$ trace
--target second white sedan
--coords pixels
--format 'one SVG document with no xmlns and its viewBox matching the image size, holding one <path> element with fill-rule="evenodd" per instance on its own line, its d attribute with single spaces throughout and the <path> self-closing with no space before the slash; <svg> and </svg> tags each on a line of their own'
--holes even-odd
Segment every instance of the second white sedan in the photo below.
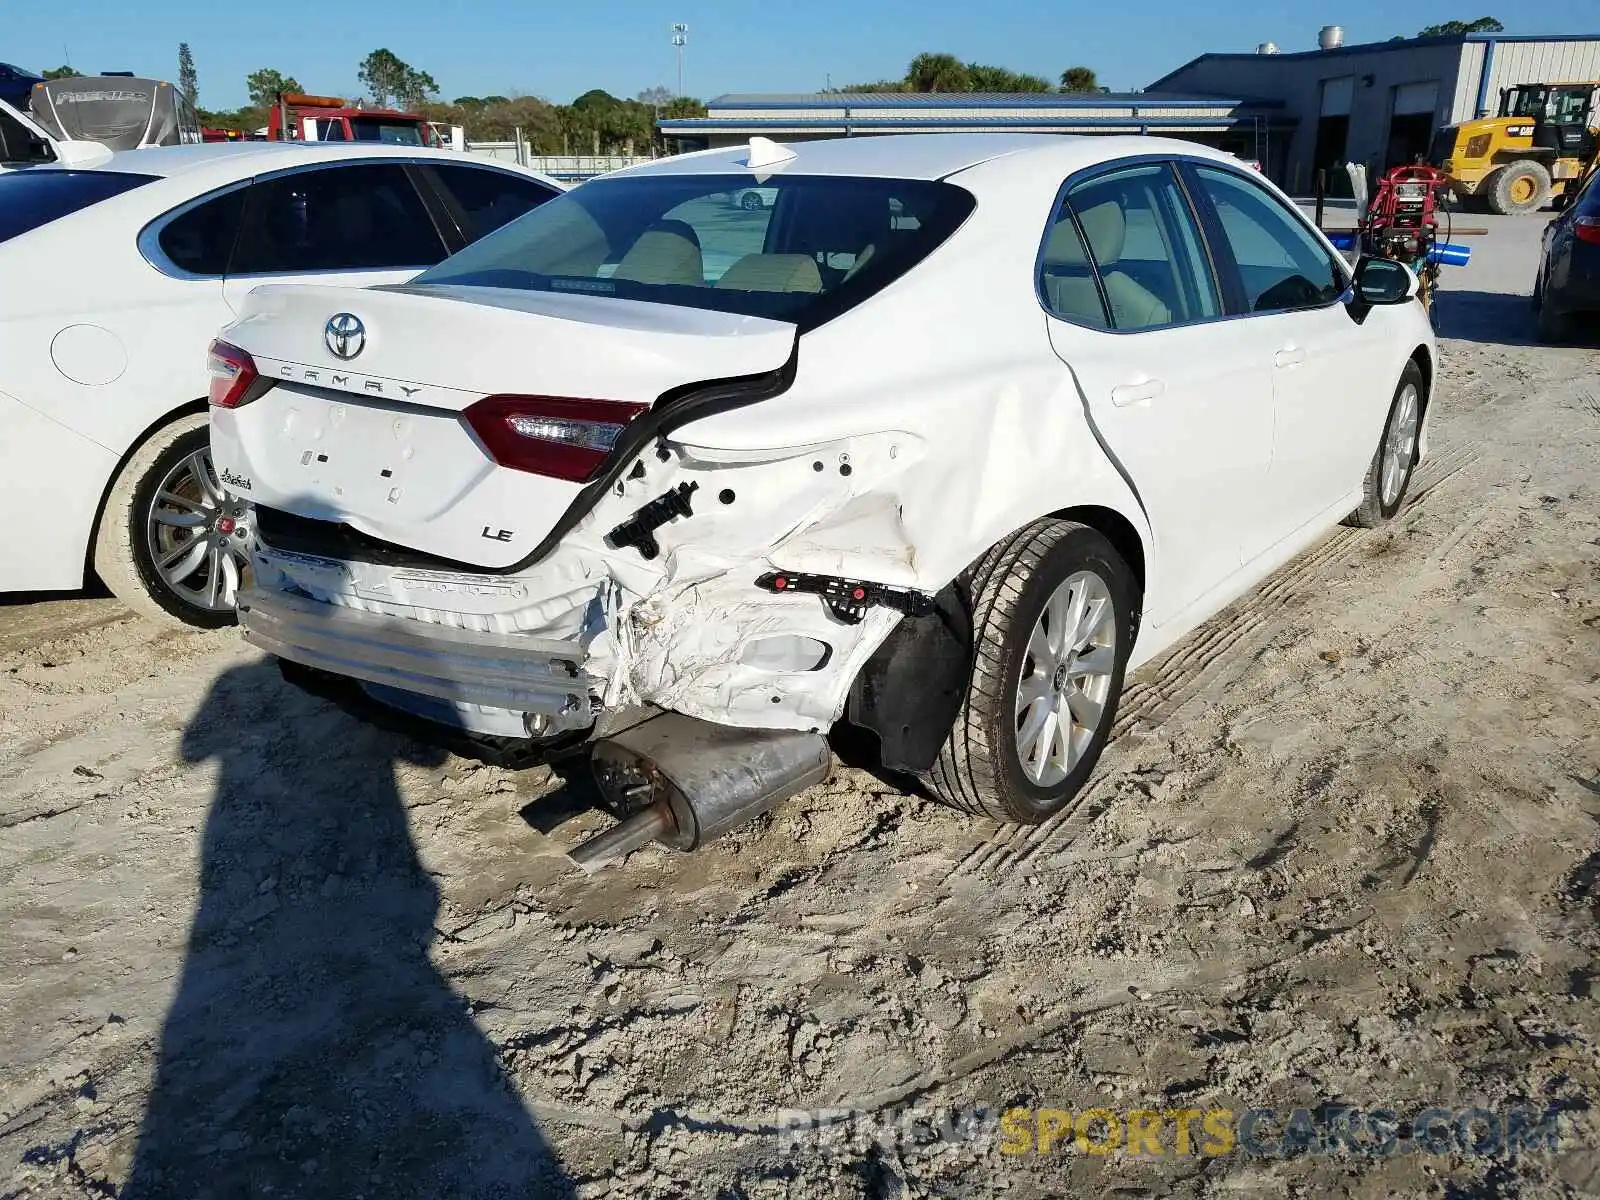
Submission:
<svg viewBox="0 0 1600 1200">
<path fill-rule="evenodd" d="M 124 151 L 87 166 L 35 165 L 0 172 L 0 492 L 0 592 L 82 588 L 91 568 L 126 603 L 147 615 L 210 627 L 231 622 L 248 544 L 244 505 L 211 464 L 206 423 L 205 349 L 218 328 L 237 317 L 251 288 L 268 282 L 317 281 L 353 287 L 400 282 L 560 193 L 560 184 L 519 167 L 414 147 L 255 142 Z"/>
</svg>

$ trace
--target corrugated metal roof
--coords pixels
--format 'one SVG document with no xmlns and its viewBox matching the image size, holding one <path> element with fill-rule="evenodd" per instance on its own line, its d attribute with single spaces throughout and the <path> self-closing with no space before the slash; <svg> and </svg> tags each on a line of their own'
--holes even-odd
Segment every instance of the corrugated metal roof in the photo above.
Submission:
<svg viewBox="0 0 1600 1200">
<path fill-rule="evenodd" d="M 945 118 L 934 115 L 924 118 L 826 118 L 796 117 L 664 119 L 657 124 L 665 132 L 724 132 L 739 133 L 807 129 L 867 130 L 886 129 L 900 130 L 933 128 L 959 130 L 1075 129 L 1148 127 L 1152 129 L 1193 128 L 1219 128 L 1251 124 L 1253 117 L 1220 114 L 1189 117 L 1144 118 L 1130 115 L 1083 117 L 1016 116 Z M 1269 119 L 1273 128 L 1278 127 L 1275 119 Z"/>
<path fill-rule="evenodd" d="M 1266 55 L 1248 51 L 1232 52 L 1212 52 L 1199 55 L 1154 81 L 1150 88 L 1159 88 L 1162 84 L 1201 62 L 1233 60 L 1237 61 L 1260 60 L 1273 61 L 1318 59 L 1339 56 L 1393 52 L 1421 48 L 1465 45 L 1469 43 L 1516 43 L 1600 41 L 1600 33 L 1546 35 L 1483 33 L 1446 35 L 1421 38 L 1400 39 L 1383 42 L 1346 44 L 1327 50 L 1317 48 Z"/>
<path fill-rule="evenodd" d="M 1188 94 L 1150 92 L 1132 93 L 970 93 L 829 92 L 823 93 L 754 94 L 735 93 L 722 95 L 708 101 L 707 108 L 840 108 L 900 107 L 907 108 L 973 107 L 1049 109 L 1053 110 L 1089 107 L 1126 106 L 1234 106 L 1246 104 L 1277 106 L 1282 102 Z"/>
</svg>

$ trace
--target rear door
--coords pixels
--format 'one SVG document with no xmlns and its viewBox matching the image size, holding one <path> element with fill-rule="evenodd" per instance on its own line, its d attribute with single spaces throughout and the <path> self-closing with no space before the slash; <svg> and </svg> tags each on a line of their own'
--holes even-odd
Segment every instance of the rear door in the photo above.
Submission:
<svg viewBox="0 0 1600 1200">
<path fill-rule="evenodd" d="M 1152 623 L 1160 624 L 1223 581 L 1240 567 L 1243 529 L 1257 517 L 1270 454 L 1272 430 L 1271 354 L 1251 332 L 1223 322 L 1223 298 L 1193 211 L 1171 163 L 1148 162 L 1111 168 L 1074 185 L 1057 211 L 1041 257 L 1039 289 L 1047 311 L 1051 344 L 1069 372 L 1071 391 L 1146 510 L 1156 540 L 1148 611 Z"/>
<path fill-rule="evenodd" d="M 223 288 L 229 305 L 237 314 L 243 297 L 253 288 L 266 283 L 321 282 L 356 287 L 403 283 L 446 256 L 447 247 L 405 164 L 394 162 L 354 162 L 314 166 L 260 178 L 247 189 L 241 229 Z"/>
</svg>

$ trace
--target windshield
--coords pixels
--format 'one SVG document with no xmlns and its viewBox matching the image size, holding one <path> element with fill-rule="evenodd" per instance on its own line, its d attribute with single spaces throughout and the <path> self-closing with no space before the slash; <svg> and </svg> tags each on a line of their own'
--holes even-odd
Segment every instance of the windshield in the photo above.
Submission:
<svg viewBox="0 0 1600 1200">
<path fill-rule="evenodd" d="M 810 176 L 771 177 L 755 186 L 749 174 L 732 175 L 644 175 L 591 182 L 557 197 L 420 275 L 412 285 L 449 284 L 602 295 L 776 318 L 811 327 L 838 314 L 904 274 L 948 237 L 975 207 L 971 194 L 951 184 L 933 181 Z"/>
<path fill-rule="evenodd" d="M 0 172 L 0 243 L 152 181 L 156 177 L 120 172 L 71 171 L 42 168 Z"/>
<path fill-rule="evenodd" d="M 424 143 L 417 123 L 357 117 L 350 120 L 354 140 L 361 142 L 377 142 L 385 144 L 420 146 Z"/>
<path fill-rule="evenodd" d="M 1509 97 L 1508 111 L 1502 115 L 1514 117 L 1530 118 L 1556 124 L 1568 124 L 1583 123 L 1587 118 L 1592 89 L 1586 86 L 1577 88 L 1563 88 L 1531 87 L 1514 90 Z"/>
</svg>

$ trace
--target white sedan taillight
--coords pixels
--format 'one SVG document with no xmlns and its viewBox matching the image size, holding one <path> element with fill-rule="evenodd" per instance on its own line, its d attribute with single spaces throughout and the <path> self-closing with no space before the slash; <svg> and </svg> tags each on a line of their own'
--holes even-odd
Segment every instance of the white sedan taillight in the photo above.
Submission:
<svg viewBox="0 0 1600 1200">
<path fill-rule="evenodd" d="M 495 462 L 509 468 L 580 483 L 588 481 L 603 464 L 628 424 L 650 406 L 616 401 L 533 396 L 496 395 L 478 401 L 463 411 L 464 418 Z"/>
<path fill-rule="evenodd" d="M 207 364 L 210 379 L 209 399 L 212 406 L 230 409 L 237 408 L 251 398 L 248 393 L 259 377 L 256 365 L 248 352 L 220 340 L 214 340 L 209 348 Z"/>
</svg>

